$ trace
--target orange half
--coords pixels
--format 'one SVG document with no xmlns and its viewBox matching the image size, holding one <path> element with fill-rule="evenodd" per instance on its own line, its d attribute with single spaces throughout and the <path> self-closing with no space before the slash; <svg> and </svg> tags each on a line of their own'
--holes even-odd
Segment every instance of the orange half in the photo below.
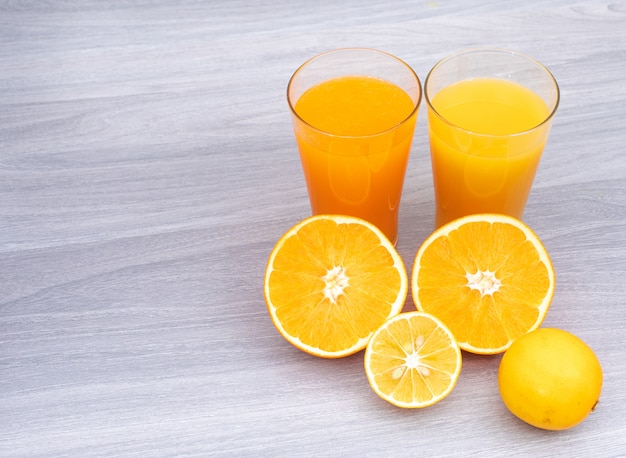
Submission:
<svg viewBox="0 0 626 458">
<path fill-rule="evenodd" d="M 513 217 L 497 214 L 480 214 L 462 217 L 435 230 L 422 244 L 415 257 L 411 278 L 412 296 L 417 309 L 435 315 L 449 327 L 461 348 L 470 352 L 482 354 L 492 354 L 504 352 L 515 339 L 539 327 L 547 313 L 555 290 L 555 274 L 549 255 L 537 235 L 524 223 Z"/>
<path fill-rule="evenodd" d="M 357 217 L 334 215 L 317 215 L 299 222 L 281 237 L 270 254 L 264 278 L 264 294 L 269 313 L 276 328 L 285 339 L 301 350 L 320 357 L 336 358 L 350 355 L 364 349 L 373 332 L 389 318 L 398 314 L 404 305 L 408 290 L 408 278 L 405 267 L 394 246 L 376 226 Z"/>
</svg>

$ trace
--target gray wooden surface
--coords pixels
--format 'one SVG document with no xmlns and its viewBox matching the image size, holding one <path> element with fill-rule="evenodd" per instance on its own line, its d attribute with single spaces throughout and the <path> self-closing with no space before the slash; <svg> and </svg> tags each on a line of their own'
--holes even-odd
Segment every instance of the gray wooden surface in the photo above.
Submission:
<svg viewBox="0 0 626 458">
<path fill-rule="evenodd" d="M 0 456 L 463 456 L 626 456 L 626 241 L 626 82 L 626 1 L 550 1 L 290 1 L 15 1 L 0 3 Z M 363 46 L 389 51 L 408 62 L 423 80 L 434 63 L 450 52 L 475 45 L 494 45 L 528 52 L 548 66 L 561 84 L 561 103 L 524 217 L 540 236 L 553 258 L 559 284 L 545 325 L 561 327 L 579 335 L 596 351 L 604 367 L 605 383 L 600 406 L 582 425 L 563 433 L 545 432 L 525 425 L 509 414 L 499 399 L 496 378 L 499 358 L 466 355 L 458 387 L 439 405 L 420 411 L 399 410 L 376 397 L 364 376 L 362 353 L 337 361 L 317 359 L 293 348 L 276 333 L 263 303 L 262 280 L 267 256 L 280 235 L 310 212 L 285 98 L 286 83 L 297 66 L 313 55 L 336 47 Z M 409 269 L 419 244 L 432 230 L 434 210 L 425 113 L 422 105 L 403 195 L 398 248 Z"/>
</svg>

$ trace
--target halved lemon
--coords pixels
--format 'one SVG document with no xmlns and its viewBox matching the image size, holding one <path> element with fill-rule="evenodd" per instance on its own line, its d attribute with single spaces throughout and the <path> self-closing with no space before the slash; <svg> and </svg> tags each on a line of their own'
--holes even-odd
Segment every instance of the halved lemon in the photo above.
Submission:
<svg viewBox="0 0 626 458">
<path fill-rule="evenodd" d="M 462 364 L 461 352 L 452 334 L 444 324 L 432 315 L 417 311 L 400 314 L 388 320 L 375 332 L 368 344 L 365 353 L 365 371 L 372 389 L 383 399 L 399 407 L 406 408 L 420 408 L 432 405 L 442 400 L 452 391 L 458 379 Z"/>
</svg>

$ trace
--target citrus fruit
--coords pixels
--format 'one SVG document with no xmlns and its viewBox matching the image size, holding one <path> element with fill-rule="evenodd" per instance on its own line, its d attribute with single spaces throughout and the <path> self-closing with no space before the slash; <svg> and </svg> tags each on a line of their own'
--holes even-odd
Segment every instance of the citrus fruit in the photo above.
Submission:
<svg viewBox="0 0 626 458">
<path fill-rule="evenodd" d="M 264 278 L 264 293 L 269 312 L 275 326 L 285 339 L 303 351 L 320 357 L 335 358 L 346 356 L 363 349 L 373 332 L 390 317 L 399 313 L 404 305 L 408 289 L 408 277 L 402 260 L 392 244 L 376 226 L 356 217 L 336 215 L 317 215 L 301 221 L 286 232 L 279 240 L 270 254 Z"/>
<path fill-rule="evenodd" d="M 462 217 L 446 224 L 435 230 L 421 245 L 415 257 L 411 279 L 412 296 L 417 309 L 435 315 L 449 327 L 461 348 L 470 352 L 482 354 L 492 354 L 504 352 L 515 339 L 538 327 L 544 319 L 552 299 L 555 286 L 555 274 L 550 258 L 539 238 L 526 224 L 512 217 L 498 214 L 476 214 Z"/>
<path fill-rule="evenodd" d="M 564 330 L 552 328 L 540 328 L 517 339 L 504 354 L 500 363 L 498 375 L 499 390 L 504 403 L 513 414 L 522 420 L 536 427 L 551 430 L 561 430 L 570 428 L 582 422 L 596 406 L 601 392 L 603 376 L 600 364 L 592 349 L 576 336 Z"/>
<path fill-rule="evenodd" d="M 366 375 L 373 390 L 383 399 L 398 407 L 409 408 L 421 408 L 435 404 L 447 396 L 453 389 L 458 379 L 462 365 L 461 352 L 451 332 L 440 320 L 426 313 L 415 311 L 400 314 L 386 321 L 373 335 L 366 348 L 364 361 Z"/>
</svg>

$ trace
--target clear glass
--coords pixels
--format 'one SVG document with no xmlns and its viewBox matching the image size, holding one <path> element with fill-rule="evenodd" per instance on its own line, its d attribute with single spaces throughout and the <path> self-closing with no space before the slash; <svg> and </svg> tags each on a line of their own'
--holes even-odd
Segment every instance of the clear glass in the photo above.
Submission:
<svg viewBox="0 0 626 458">
<path fill-rule="evenodd" d="M 522 53 L 498 48 L 478 48 L 457 52 L 443 59 L 433 67 L 426 78 L 424 91 L 427 104 L 430 147 L 436 208 L 435 227 L 465 215 L 477 213 L 504 213 L 521 219 L 551 127 L 551 122 L 559 103 L 559 86 L 548 69 L 536 60 Z M 511 131 L 503 127 L 511 110 L 521 117 L 526 117 L 527 127 L 517 131 L 510 123 Z M 506 115 L 497 119 L 490 125 L 484 122 L 495 99 L 502 109 L 510 110 Z M 464 115 L 458 115 L 452 120 L 451 107 L 460 105 L 471 98 L 474 102 L 473 111 L 468 110 Z M 511 86 L 508 81 L 527 89 L 524 93 L 508 92 Z M 538 114 L 528 107 L 537 102 L 543 108 Z M 450 89 L 454 84 L 457 89 L 464 84 L 465 89 L 453 93 Z M 475 89 L 477 80 L 483 80 L 482 89 Z M 448 94 L 437 97 L 444 89 Z M 473 127 L 481 124 L 480 129 Z"/>
<path fill-rule="evenodd" d="M 398 213 L 405 175 L 422 93 L 420 80 L 413 70 L 403 61 L 387 53 L 371 49 L 349 48 L 331 51 L 312 58 L 297 69 L 288 84 L 287 96 L 292 115 L 293 125 L 313 214 L 341 214 L 359 217 L 375 224 L 395 244 L 397 240 Z M 366 135 L 337 135 L 306 121 L 298 112 L 298 100 L 310 88 L 333 79 L 354 76 L 371 77 L 389 82 L 400 88 L 409 96 L 413 106 L 411 111 L 400 122 L 382 131 L 370 132 Z"/>
</svg>

